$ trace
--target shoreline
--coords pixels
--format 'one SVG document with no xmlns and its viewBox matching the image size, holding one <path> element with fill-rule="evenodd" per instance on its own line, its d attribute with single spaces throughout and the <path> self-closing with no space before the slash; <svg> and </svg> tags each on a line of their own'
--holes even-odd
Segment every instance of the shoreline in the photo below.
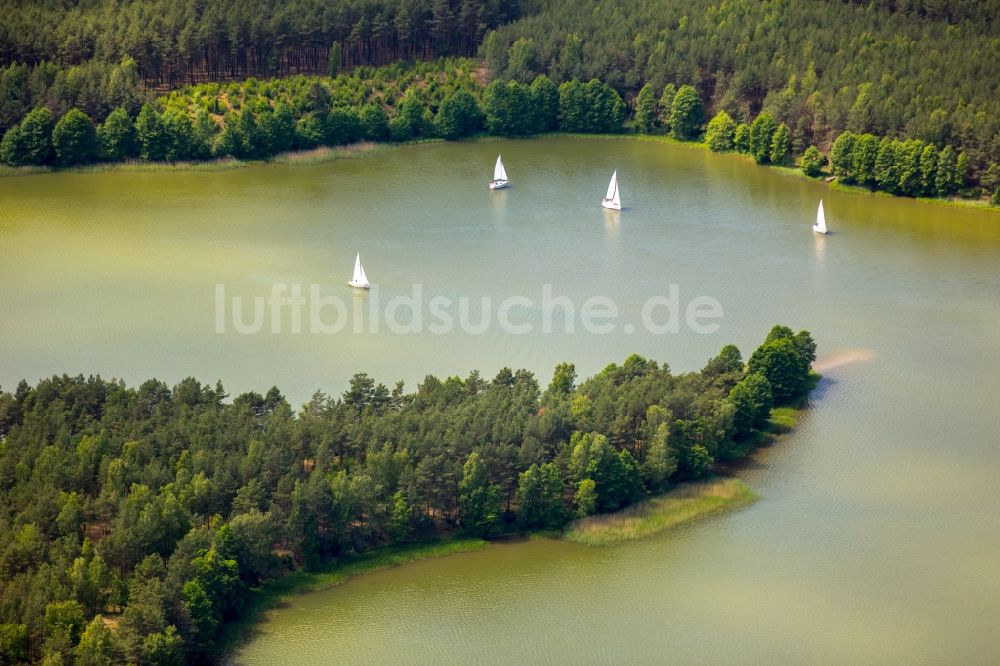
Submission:
<svg viewBox="0 0 1000 666">
<path fill-rule="evenodd" d="M 398 147 L 423 144 L 503 141 L 560 138 L 615 140 L 627 140 L 666 144 L 704 151 L 715 155 L 735 157 L 752 166 L 761 166 L 779 174 L 821 184 L 832 190 L 855 194 L 965 208 L 1000 213 L 1000 205 L 992 204 L 987 198 L 967 199 L 953 196 L 946 199 L 926 197 L 906 197 L 841 183 L 837 180 L 825 180 L 832 175 L 828 170 L 815 178 L 807 176 L 796 166 L 758 165 L 748 156 L 731 151 L 713 152 L 703 141 L 683 141 L 666 135 L 626 133 L 605 133 L 547 132 L 523 137 L 504 137 L 483 133 L 456 140 L 436 138 L 419 138 L 401 142 L 383 141 L 379 142 L 361 141 L 340 146 L 322 146 L 317 148 L 281 153 L 267 159 L 245 160 L 228 157 L 201 161 L 169 162 L 146 162 L 134 159 L 123 162 L 100 163 L 64 168 L 48 166 L 14 166 L 0 165 L 0 178 L 52 174 L 71 174 L 117 172 L 136 173 L 161 173 L 194 171 L 215 172 L 246 168 L 253 166 L 305 166 L 322 164 L 348 158 L 363 157 L 380 153 Z"/>
<path fill-rule="evenodd" d="M 565 540 L 590 546 L 606 546 L 642 539 L 725 512 L 736 510 L 754 502 L 760 497 L 749 485 L 735 477 L 716 476 L 705 480 L 683 483 L 662 494 L 611 513 L 599 514 L 576 520 L 568 525 L 562 537 Z"/>
<path fill-rule="evenodd" d="M 489 542 L 482 539 L 460 537 L 435 540 L 430 542 L 391 547 L 342 560 L 313 571 L 300 570 L 291 572 L 266 582 L 251 591 L 245 605 L 246 612 L 237 620 L 225 623 L 217 643 L 216 658 L 226 662 L 238 652 L 240 643 L 252 634 L 256 626 L 262 622 L 267 613 L 289 602 L 297 596 L 338 586 L 356 577 L 423 560 L 482 550 L 490 546 Z"/>
<path fill-rule="evenodd" d="M 773 408 L 766 430 L 758 440 L 749 443 L 747 453 L 740 458 L 718 464 L 714 468 L 717 473 L 706 479 L 682 483 L 665 492 L 611 513 L 596 514 L 572 521 L 560 530 L 537 530 L 522 534 L 505 535 L 498 538 L 556 539 L 593 547 L 601 547 L 643 539 L 717 515 L 749 506 L 761 498 L 756 491 L 741 479 L 727 473 L 738 470 L 754 450 L 774 444 L 796 427 L 799 415 L 806 407 L 809 395 L 822 377 L 813 372 L 808 390 L 799 405 Z M 217 645 L 216 657 L 224 663 L 233 663 L 232 659 L 268 613 L 302 595 L 338 586 L 358 576 L 373 573 L 418 561 L 491 548 L 492 541 L 476 538 L 451 537 L 424 543 L 391 547 L 330 564 L 315 571 L 293 571 L 264 583 L 251 591 L 245 616 L 226 624 Z"/>
</svg>

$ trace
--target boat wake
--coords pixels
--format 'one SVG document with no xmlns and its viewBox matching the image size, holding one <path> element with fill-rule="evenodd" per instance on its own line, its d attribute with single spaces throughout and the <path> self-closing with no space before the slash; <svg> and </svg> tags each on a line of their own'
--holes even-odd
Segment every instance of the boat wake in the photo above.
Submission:
<svg viewBox="0 0 1000 666">
<path fill-rule="evenodd" d="M 813 368 L 816 372 L 821 373 L 850 364 L 872 361 L 875 357 L 875 353 L 871 350 L 865 349 L 847 349 L 835 353 L 829 356 L 820 359 L 813 363 Z"/>
</svg>

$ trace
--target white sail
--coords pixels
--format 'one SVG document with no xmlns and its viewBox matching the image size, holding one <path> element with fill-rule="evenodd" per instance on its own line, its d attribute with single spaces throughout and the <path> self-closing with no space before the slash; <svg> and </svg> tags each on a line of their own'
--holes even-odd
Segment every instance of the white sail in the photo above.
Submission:
<svg viewBox="0 0 1000 666">
<path fill-rule="evenodd" d="M 621 204 L 620 195 L 617 177 L 617 171 L 615 171 L 612 176 L 606 195 L 602 203 L 603 207 L 621 211 Z"/>
<path fill-rule="evenodd" d="M 495 166 L 493 180 L 496 181 L 507 181 L 508 177 L 500 155 L 499 154 Z"/>
<path fill-rule="evenodd" d="M 827 232 L 827 226 L 826 226 L 824 209 L 822 199 L 818 206 L 816 222 L 813 228 L 817 233 L 826 234 Z"/>
<path fill-rule="evenodd" d="M 360 254 L 357 253 L 352 280 L 348 283 L 352 286 L 366 288 L 370 285 L 370 284 L 360 260 Z"/>
</svg>

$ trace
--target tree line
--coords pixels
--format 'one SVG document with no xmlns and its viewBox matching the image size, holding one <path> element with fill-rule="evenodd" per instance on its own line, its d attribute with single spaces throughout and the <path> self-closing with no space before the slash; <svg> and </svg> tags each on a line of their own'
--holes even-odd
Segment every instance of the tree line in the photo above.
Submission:
<svg viewBox="0 0 1000 666">
<path fill-rule="evenodd" d="M 299 76 L 262 82 L 252 78 L 240 83 L 193 85 L 139 105 L 137 97 L 113 109 L 101 120 L 74 106 L 58 118 L 45 106 L 33 109 L 6 131 L 0 144 L 0 160 L 12 166 L 31 165 L 68 166 L 135 159 L 171 162 L 226 157 L 262 159 L 287 151 L 348 144 L 357 141 L 403 141 L 422 138 L 458 139 L 485 131 L 501 136 L 519 136 L 555 130 L 578 132 L 620 132 L 625 116 L 625 103 L 613 88 L 595 79 L 585 83 L 573 79 L 557 87 L 546 76 L 538 76 L 530 85 L 512 81 L 494 81 L 485 87 L 472 60 L 445 60 L 439 62 L 357 69 L 333 78 Z"/>
<path fill-rule="evenodd" d="M 941 149 L 948 144 L 968 158 L 970 185 L 977 185 L 989 171 L 989 192 L 1000 163 L 1000 77 L 995 76 L 995 63 L 1000 60 L 1000 1 L 942 3 L 926 0 L 863 2 L 718 0 L 552 0 L 518 20 L 488 33 L 480 51 L 492 76 L 524 80 L 544 72 L 557 84 L 570 79 L 598 78 L 615 88 L 632 107 L 639 105 L 638 93 L 646 83 L 657 90 L 690 83 L 704 102 L 708 118 L 723 110 L 738 123 L 750 124 L 764 111 L 787 129 L 791 155 L 802 155 L 811 144 L 828 155 L 836 136 L 846 131 L 901 140 L 917 139 Z"/>
<path fill-rule="evenodd" d="M 69 108 L 59 119 L 45 106 L 33 109 L 4 133 L 0 146 L 0 160 L 10 165 L 72 165 L 140 159 L 147 161 L 194 161 L 214 158 L 263 159 L 288 151 L 347 144 L 357 141 L 404 141 L 417 138 L 457 139 L 483 132 L 503 136 L 524 136 L 546 132 L 612 133 L 627 130 L 643 133 L 666 133 L 680 140 L 704 140 L 712 151 L 736 151 L 752 156 L 758 164 L 790 165 L 799 153 L 802 168 L 809 176 L 819 176 L 827 162 L 842 181 L 905 196 L 948 196 L 971 187 L 969 155 L 917 139 L 903 140 L 842 132 L 830 147 L 831 160 L 815 146 L 797 148 L 790 128 L 765 110 L 748 122 L 738 122 L 723 109 L 705 124 L 705 104 L 695 86 L 667 84 L 661 90 L 648 82 L 636 94 L 630 119 L 627 106 L 616 90 L 602 80 L 554 82 L 545 75 L 536 75 L 530 84 L 513 79 L 496 79 L 485 85 L 473 59 L 445 59 L 437 62 L 358 69 L 332 78 L 301 76 L 263 81 L 252 78 L 240 83 L 191 85 L 140 105 L 142 97 L 127 86 L 117 88 L 119 105 L 108 112 L 101 123 L 80 107 Z M 979 175 L 980 187 L 1000 201 L 1000 165 L 992 165 Z M 137 81 L 134 64 L 127 60 L 111 70 L 114 81 Z M 79 100 L 100 98 L 80 95 Z"/>
<path fill-rule="evenodd" d="M 221 80 L 334 72 L 340 68 L 474 53 L 487 30 L 518 17 L 519 3 L 494 0 L 406 0 L 402 2 L 355 0 L 226 0 L 211 2 L 176 2 L 169 0 L 85 0 L 81 2 L 24 2 L 20 0 L 0 0 L 0 65 L 50 63 L 64 68 L 92 63 L 117 63 L 127 56 L 135 60 L 141 79 L 152 87 Z"/>
<path fill-rule="evenodd" d="M 0 395 L 0 662 L 173 664 L 211 662 L 222 623 L 238 618 L 252 589 L 293 569 L 314 567 L 374 549 L 458 534 L 487 537 L 514 532 L 559 528 L 575 516 L 614 510 L 684 480 L 706 476 L 715 462 L 745 455 L 759 440 L 773 404 L 797 403 L 807 393 L 815 346 L 809 333 L 776 326 L 745 363 L 737 347 L 728 345 L 700 371 L 676 375 L 664 364 L 635 355 L 579 383 L 573 365 L 560 363 L 544 391 L 532 372 L 503 369 L 490 381 L 473 372 L 465 378 L 428 376 L 410 393 L 399 382 L 391 389 L 364 374 L 355 375 L 342 395 L 334 399 L 318 391 L 296 414 L 277 388 L 229 398 L 223 387 L 186 379 L 172 388 L 154 379 L 133 388 L 97 377 L 56 376 Z"/>
</svg>

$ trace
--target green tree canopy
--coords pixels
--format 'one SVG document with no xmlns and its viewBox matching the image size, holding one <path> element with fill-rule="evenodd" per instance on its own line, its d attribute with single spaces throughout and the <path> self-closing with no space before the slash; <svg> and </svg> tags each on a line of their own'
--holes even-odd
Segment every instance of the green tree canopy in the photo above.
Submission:
<svg viewBox="0 0 1000 666">
<path fill-rule="evenodd" d="M 720 152 L 732 150 L 735 146 L 734 140 L 737 126 L 735 122 L 732 118 L 726 111 L 722 110 L 714 116 L 707 126 L 705 136 L 705 140 L 711 150 L 716 152 Z"/>
<path fill-rule="evenodd" d="M 52 139 L 59 166 L 69 166 L 88 163 L 96 159 L 98 152 L 98 142 L 96 129 L 92 120 L 83 112 L 74 108 L 65 114 L 56 124 L 53 130 Z"/>
</svg>

